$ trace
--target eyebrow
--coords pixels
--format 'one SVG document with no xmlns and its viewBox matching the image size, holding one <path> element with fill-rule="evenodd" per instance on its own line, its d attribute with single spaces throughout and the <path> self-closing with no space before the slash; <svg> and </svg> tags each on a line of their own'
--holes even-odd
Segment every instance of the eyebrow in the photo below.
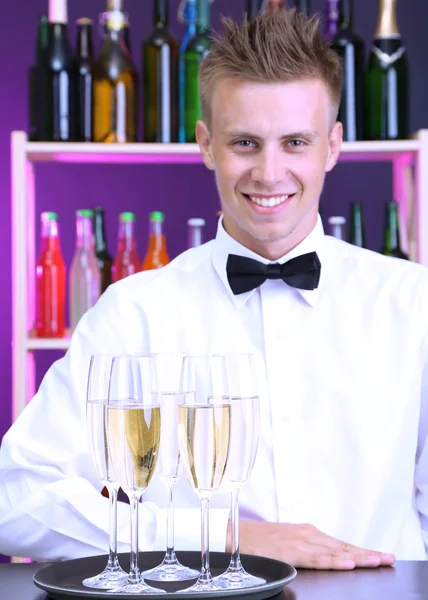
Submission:
<svg viewBox="0 0 428 600">
<path fill-rule="evenodd" d="M 281 136 L 281 140 L 304 138 L 312 140 L 319 138 L 319 134 L 314 131 L 307 130 L 305 131 L 301 131 L 295 132 Z M 263 138 L 255 134 L 248 131 L 240 130 L 232 130 L 228 131 L 227 130 L 223 133 L 227 137 L 234 138 L 232 137 L 243 138 L 249 138 L 259 140 Z"/>
</svg>

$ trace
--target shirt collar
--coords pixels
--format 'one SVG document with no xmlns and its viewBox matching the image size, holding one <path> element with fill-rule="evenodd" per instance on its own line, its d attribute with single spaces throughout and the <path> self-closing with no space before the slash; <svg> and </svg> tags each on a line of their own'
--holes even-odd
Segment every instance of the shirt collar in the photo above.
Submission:
<svg viewBox="0 0 428 600">
<path fill-rule="evenodd" d="M 256 289 L 238 295 L 234 295 L 228 283 L 226 269 L 227 260 L 229 254 L 235 254 L 257 260 L 265 264 L 272 262 L 265 258 L 258 255 L 238 242 L 225 231 L 223 224 L 223 215 L 219 220 L 212 255 L 213 266 L 237 308 L 241 308 L 256 291 Z M 320 216 L 318 215 L 316 226 L 306 238 L 291 251 L 275 262 L 283 263 L 295 257 L 309 252 L 316 251 L 321 262 L 321 275 L 318 287 L 314 290 L 297 290 L 305 301 L 313 307 L 316 305 L 325 277 L 327 264 L 326 261 L 326 250 L 324 230 Z"/>
</svg>

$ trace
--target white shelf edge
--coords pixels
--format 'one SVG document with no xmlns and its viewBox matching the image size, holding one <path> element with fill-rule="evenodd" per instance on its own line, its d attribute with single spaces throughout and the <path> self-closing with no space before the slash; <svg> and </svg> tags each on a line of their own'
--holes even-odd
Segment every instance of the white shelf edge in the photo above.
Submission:
<svg viewBox="0 0 428 600">
<path fill-rule="evenodd" d="M 70 343 L 70 338 L 43 338 L 29 337 L 26 341 L 26 347 L 27 351 L 38 350 L 68 350 Z"/>
</svg>

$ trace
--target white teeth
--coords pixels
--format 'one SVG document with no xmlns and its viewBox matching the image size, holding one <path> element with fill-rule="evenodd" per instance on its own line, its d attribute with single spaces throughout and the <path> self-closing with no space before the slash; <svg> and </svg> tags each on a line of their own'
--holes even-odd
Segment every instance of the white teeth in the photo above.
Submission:
<svg viewBox="0 0 428 600">
<path fill-rule="evenodd" d="M 260 206 L 269 207 L 273 207 L 278 205 L 286 201 L 289 197 L 289 195 L 284 195 L 279 197 L 263 198 L 258 198 L 251 196 L 248 197 L 255 203 Z"/>
</svg>

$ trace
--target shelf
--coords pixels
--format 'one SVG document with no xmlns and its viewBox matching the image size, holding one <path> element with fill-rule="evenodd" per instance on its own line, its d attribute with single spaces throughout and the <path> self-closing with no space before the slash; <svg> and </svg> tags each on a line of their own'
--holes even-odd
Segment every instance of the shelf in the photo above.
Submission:
<svg viewBox="0 0 428 600">
<path fill-rule="evenodd" d="M 148 144 L 144 143 L 126 144 L 68 143 L 36 142 L 26 142 L 25 149 L 28 160 L 32 162 L 49 162 L 115 164 L 202 164 L 202 158 L 197 144 Z M 420 142 L 416 140 L 391 141 L 343 142 L 340 160 L 344 162 L 373 162 L 392 161 L 397 158 L 403 157 L 411 162 L 420 148 Z"/>
<path fill-rule="evenodd" d="M 70 337 L 58 338 L 27 338 L 26 345 L 26 351 L 41 350 L 68 350 L 70 343 Z"/>
</svg>

